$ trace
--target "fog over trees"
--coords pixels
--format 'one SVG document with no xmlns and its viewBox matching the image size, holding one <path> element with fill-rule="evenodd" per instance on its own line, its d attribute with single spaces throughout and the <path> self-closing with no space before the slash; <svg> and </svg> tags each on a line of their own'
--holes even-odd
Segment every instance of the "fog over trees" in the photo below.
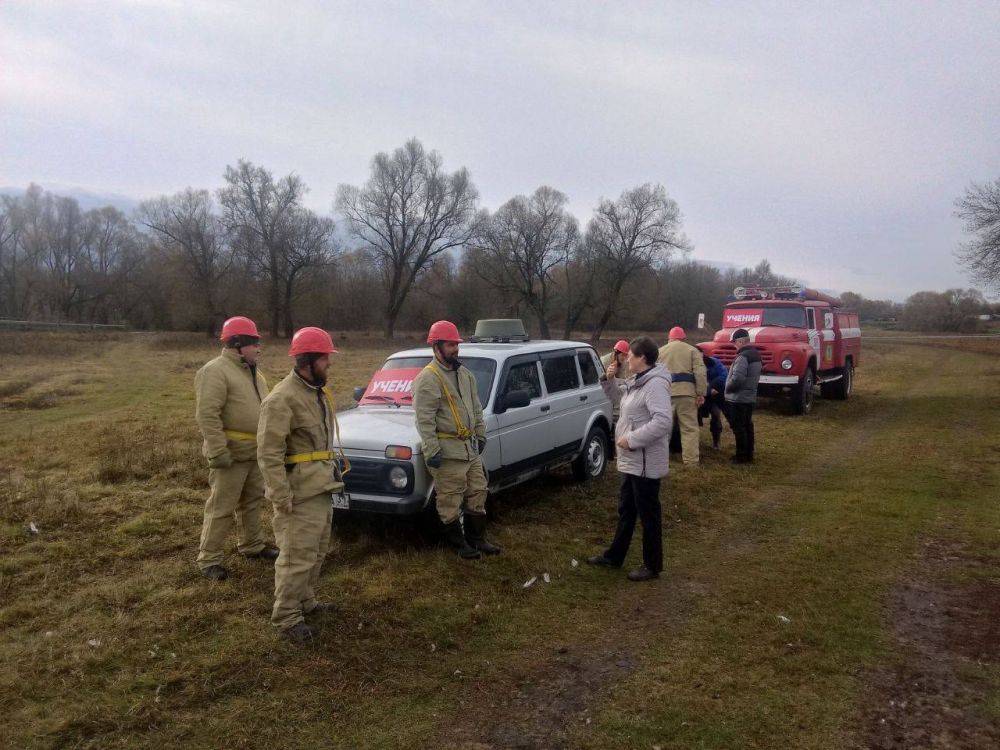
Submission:
<svg viewBox="0 0 1000 750">
<path fill-rule="evenodd" d="M 700 312 L 717 328 L 723 305 L 736 286 L 795 284 L 764 260 L 744 269 L 722 269 L 692 260 L 681 209 L 662 184 L 640 184 L 600 201 L 585 223 L 568 211 L 569 197 L 553 185 L 535 186 L 490 211 L 479 205 L 479 194 L 467 168 L 446 169 L 443 157 L 413 138 L 399 148 L 373 156 L 369 179 L 362 186 L 341 185 L 325 217 L 302 204 L 309 187 L 295 174 L 277 176 L 263 166 L 241 160 L 226 168 L 216 191 L 201 186 L 145 201 L 129 216 L 111 206 L 83 211 L 75 198 L 58 196 L 31 184 L 22 194 L 0 196 L 0 317 L 9 319 L 124 324 L 138 329 L 199 330 L 214 336 L 224 318 L 238 313 L 254 317 L 269 334 L 288 337 L 296 327 L 311 324 L 334 330 L 378 331 L 386 337 L 424 330 L 431 321 L 447 317 L 469 332 L 480 317 L 521 317 L 535 335 L 598 338 L 607 330 L 662 332 L 676 324 L 693 328 Z M 919 330 L 974 330 L 980 315 L 994 310 L 978 291 L 918 292 L 902 304 L 844 292 L 844 303 L 858 310 L 864 322 L 881 321 Z M 981 281 L 996 281 L 1000 216 L 1000 184 L 972 186 L 956 208 L 973 238 L 960 256 Z"/>
</svg>

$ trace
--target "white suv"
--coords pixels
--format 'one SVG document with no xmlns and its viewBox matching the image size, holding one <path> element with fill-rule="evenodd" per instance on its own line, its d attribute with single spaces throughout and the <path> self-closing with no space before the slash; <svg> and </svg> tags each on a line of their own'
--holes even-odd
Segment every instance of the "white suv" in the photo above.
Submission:
<svg viewBox="0 0 1000 750">
<path fill-rule="evenodd" d="M 475 375 L 487 430 L 487 444 L 483 456 L 491 494 L 529 479 L 551 468 L 570 463 L 577 480 L 600 477 L 606 468 L 611 437 L 612 406 L 599 384 L 600 361 L 594 349 L 587 344 L 565 341 L 518 341 L 511 343 L 497 343 L 474 340 L 461 346 L 460 360 Z M 365 388 L 354 389 L 358 407 L 338 413 L 341 442 L 352 467 L 346 478 L 346 509 L 397 514 L 419 513 L 433 500 L 433 481 L 424 464 L 412 406 L 412 381 L 433 357 L 430 347 L 398 352 L 390 356 Z"/>
</svg>

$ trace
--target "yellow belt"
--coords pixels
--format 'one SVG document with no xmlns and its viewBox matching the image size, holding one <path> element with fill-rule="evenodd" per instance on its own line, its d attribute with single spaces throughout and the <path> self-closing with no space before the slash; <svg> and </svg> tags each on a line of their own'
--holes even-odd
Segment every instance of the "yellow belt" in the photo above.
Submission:
<svg viewBox="0 0 1000 750">
<path fill-rule="evenodd" d="M 320 461 L 332 460 L 334 457 L 334 453 L 328 450 L 326 451 L 315 451 L 306 453 L 292 454 L 285 457 L 285 464 L 293 464 Z"/>
<path fill-rule="evenodd" d="M 256 435 L 257 434 L 225 429 L 224 434 L 231 439 L 239 441 L 251 441 L 256 442 Z"/>
<path fill-rule="evenodd" d="M 336 441 L 339 445 L 339 450 L 337 454 L 329 450 L 285 455 L 285 465 L 321 461 L 334 460 L 339 454 L 341 478 L 351 470 L 351 463 L 344 454 L 339 431 L 339 425 L 336 415 L 336 405 L 329 387 L 323 387 L 322 391 L 325 397 L 332 419 Z"/>
</svg>

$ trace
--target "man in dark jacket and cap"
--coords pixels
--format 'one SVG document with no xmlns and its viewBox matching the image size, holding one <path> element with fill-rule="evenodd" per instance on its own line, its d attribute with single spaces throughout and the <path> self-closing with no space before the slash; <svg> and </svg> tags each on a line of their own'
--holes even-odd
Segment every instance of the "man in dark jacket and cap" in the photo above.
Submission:
<svg viewBox="0 0 1000 750">
<path fill-rule="evenodd" d="M 751 343 L 748 330 L 740 328 L 734 332 L 731 339 L 738 349 L 736 357 L 731 365 L 725 387 L 725 397 L 736 444 L 736 453 L 732 459 L 732 463 L 752 463 L 754 455 L 754 429 L 752 415 L 757 396 L 757 390 L 762 368 L 762 362 L 758 351 Z"/>
</svg>

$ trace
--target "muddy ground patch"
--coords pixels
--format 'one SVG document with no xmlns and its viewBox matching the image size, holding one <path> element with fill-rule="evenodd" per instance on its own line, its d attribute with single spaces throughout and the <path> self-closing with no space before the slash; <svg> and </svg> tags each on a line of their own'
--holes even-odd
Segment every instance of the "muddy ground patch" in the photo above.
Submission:
<svg viewBox="0 0 1000 750">
<path fill-rule="evenodd" d="M 1000 576 L 996 575 L 996 560 L 969 555 L 959 546 L 928 543 L 916 568 L 895 586 L 890 599 L 888 614 L 898 656 L 896 661 L 877 670 L 869 677 L 870 690 L 861 724 L 865 732 L 858 744 L 871 748 L 975 748 L 1000 747 L 1000 721 L 987 701 L 1000 672 Z M 982 574 L 992 569 L 992 577 Z"/>
</svg>

